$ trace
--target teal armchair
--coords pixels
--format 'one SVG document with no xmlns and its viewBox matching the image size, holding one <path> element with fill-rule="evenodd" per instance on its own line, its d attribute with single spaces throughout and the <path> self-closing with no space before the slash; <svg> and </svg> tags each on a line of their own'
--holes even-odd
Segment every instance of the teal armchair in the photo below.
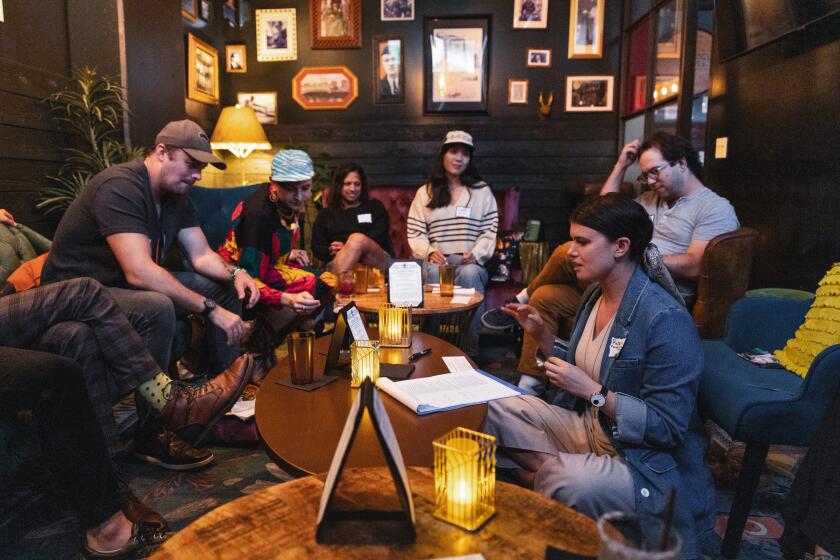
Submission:
<svg viewBox="0 0 840 560">
<path fill-rule="evenodd" d="M 804 379 L 785 369 L 761 368 L 741 358 L 736 354 L 758 347 L 770 351 L 782 348 L 803 322 L 812 300 L 796 300 L 778 297 L 750 297 L 736 301 L 728 314 L 723 340 L 703 340 L 705 360 L 698 396 L 701 415 L 711 419 L 735 439 L 747 443 L 742 468 L 738 479 L 722 548 L 724 558 L 736 558 L 753 498 L 770 444 L 807 446 L 838 389 L 840 382 L 840 344 L 827 348 L 816 357 Z"/>
</svg>

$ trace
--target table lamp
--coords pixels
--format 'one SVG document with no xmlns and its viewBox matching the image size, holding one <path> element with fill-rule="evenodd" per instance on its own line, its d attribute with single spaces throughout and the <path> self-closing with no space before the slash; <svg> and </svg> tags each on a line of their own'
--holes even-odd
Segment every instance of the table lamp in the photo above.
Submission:
<svg viewBox="0 0 840 560">
<path fill-rule="evenodd" d="M 495 513 L 495 454 L 496 448 L 495 437 L 460 427 L 458 427 L 443 436 L 433 441 L 434 455 L 435 507 L 434 516 L 470 531 L 476 530 Z"/>
<path fill-rule="evenodd" d="M 270 150 L 272 147 L 253 109 L 249 107 L 244 107 L 238 105 L 223 108 L 212 134 L 211 141 L 211 147 L 215 150 L 226 149 L 233 153 L 235 157 L 243 159 L 242 164 L 242 184 L 245 185 L 245 159 L 254 150 Z"/>
</svg>

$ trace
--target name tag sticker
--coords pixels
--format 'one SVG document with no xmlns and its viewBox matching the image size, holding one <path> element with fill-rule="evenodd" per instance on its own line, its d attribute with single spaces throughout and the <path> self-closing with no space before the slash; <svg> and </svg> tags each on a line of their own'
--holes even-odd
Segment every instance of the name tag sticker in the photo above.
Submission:
<svg viewBox="0 0 840 560">
<path fill-rule="evenodd" d="M 366 214 L 361 214 L 357 215 L 358 223 L 372 223 L 372 215 L 369 213 L 364 213 Z"/>
<path fill-rule="evenodd" d="M 456 209 L 456 217 L 461 218 L 470 218 L 471 214 L 470 208 L 465 206 L 457 206 Z"/>
<path fill-rule="evenodd" d="M 610 347 L 608 357 L 612 358 L 618 356 L 624 345 L 626 338 L 618 338 L 612 337 L 610 343 Z"/>
</svg>

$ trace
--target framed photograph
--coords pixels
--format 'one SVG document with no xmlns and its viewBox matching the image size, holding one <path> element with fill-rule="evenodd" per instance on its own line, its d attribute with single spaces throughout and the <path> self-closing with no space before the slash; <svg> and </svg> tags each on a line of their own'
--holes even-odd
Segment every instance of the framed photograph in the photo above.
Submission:
<svg viewBox="0 0 840 560">
<path fill-rule="evenodd" d="M 250 107 L 255 111 L 258 121 L 262 124 L 270 124 L 274 125 L 278 124 L 277 107 L 277 92 L 237 92 L 237 104 L 246 107 Z"/>
<path fill-rule="evenodd" d="M 226 72 L 231 73 L 247 73 L 246 45 L 242 44 L 238 44 L 236 45 L 226 45 L 225 50 Z"/>
<path fill-rule="evenodd" d="M 380 18 L 381 21 L 410 21 L 415 19 L 415 0 L 380 0 L 381 5 Z"/>
<path fill-rule="evenodd" d="M 319 109 L 330 110 L 345 110 L 358 96 L 358 78 L 345 66 L 328 66 L 324 67 L 303 67 L 292 80 L 292 98 L 305 110 Z"/>
<path fill-rule="evenodd" d="M 603 50 L 603 28 L 605 4 L 606 0 L 571 0 L 570 7 L 570 22 L 569 35 L 568 58 L 572 59 L 579 58 L 601 58 Z"/>
<path fill-rule="evenodd" d="M 552 49 L 541 49 L 529 48 L 527 50 L 526 67 L 531 68 L 550 68 L 551 66 Z"/>
<path fill-rule="evenodd" d="M 212 19 L 212 4 L 211 0 L 200 0 L 200 16 L 202 20 L 209 23 Z"/>
<path fill-rule="evenodd" d="M 528 104 L 528 79 L 508 79 L 508 105 L 521 104 Z"/>
<path fill-rule="evenodd" d="M 683 19 L 679 4 L 676 2 L 669 2 L 664 4 L 658 13 L 657 21 L 656 48 L 656 54 L 657 58 L 680 58 L 679 52 L 681 40 L 681 24 Z"/>
<path fill-rule="evenodd" d="M 199 11 L 199 0 L 182 0 L 181 14 L 183 18 L 191 23 L 196 23 L 198 19 Z"/>
<path fill-rule="evenodd" d="M 238 19 L 237 10 L 237 0 L 224 0 L 223 7 L 223 18 L 227 25 L 231 27 L 236 27 Z"/>
<path fill-rule="evenodd" d="M 373 36 L 373 70 L 374 104 L 400 104 L 405 102 L 405 93 L 404 88 L 405 80 L 403 47 L 404 43 L 402 36 L 394 35 Z"/>
<path fill-rule="evenodd" d="M 187 60 L 188 98 L 207 104 L 214 105 L 219 105 L 219 71 L 218 52 L 215 48 L 188 32 Z"/>
<path fill-rule="evenodd" d="M 513 29 L 547 29 L 548 5 L 548 0 L 514 0 L 513 25 Z"/>
<path fill-rule="evenodd" d="M 292 8 L 256 10 L 257 58 L 258 62 L 297 60 L 297 44 L 296 9 Z"/>
<path fill-rule="evenodd" d="M 310 0 L 312 49 L 322 49 L 361 48 L 361 0 Z"/>
<path fill-rule="evenodd" d="M 486 112 L 488 108 L 490 32 L 489 17 L 453 17 L 449 18 L 424 18 L 424 111 L 428 113 L 455 112 Z"/>
<path fill-rule="evenodd" d="M 613 111 L 613 96 L 614 80 L 613 76 L 566 76 L 566 102 L 565 111 L 570 112 L 608 112 Z"/>
</svg>

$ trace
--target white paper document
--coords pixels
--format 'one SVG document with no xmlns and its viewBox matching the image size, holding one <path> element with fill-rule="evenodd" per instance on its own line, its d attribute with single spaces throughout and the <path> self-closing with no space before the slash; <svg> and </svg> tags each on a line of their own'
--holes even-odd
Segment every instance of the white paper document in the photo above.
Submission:
<svg viewBox="0 0 840 560">
<path fill-rule="evenodd" d="M 467 304 L 471 301 L 471 296 L 465 295 L 457 295 L 452 298 L 450 303 L 453 304 Z"/>
<path fill-rule="evenodd" d="M 421 415 L 487 402 L 520 394 L 518 391 L 475 371 L 466 371 L 395 382 L 387 378 L 381 377 L 376 382 L 377 387 Z"/>
<path fill-rule="evenodd" d="M 255 412 L 255 400 L 238 400 L 232 407 L 228 414 L 233 415 L 244 421 L 254 416 Z"/>
<path fill-rule="evenodd" d="M 466 288 L 455 285 L 453 293 L 456 296 L 470 296 L 474 295 L 476 291 L 475 288 Z M 432 293 L 440 293 L 439 284 L 432 284 Z"/>
<path fill-rule="evenodd" d="M 467 371 L 472 371 L 473 367 L 465 356 L 443 356 L 442 359 L 450 372 Z"/>
</svg>

